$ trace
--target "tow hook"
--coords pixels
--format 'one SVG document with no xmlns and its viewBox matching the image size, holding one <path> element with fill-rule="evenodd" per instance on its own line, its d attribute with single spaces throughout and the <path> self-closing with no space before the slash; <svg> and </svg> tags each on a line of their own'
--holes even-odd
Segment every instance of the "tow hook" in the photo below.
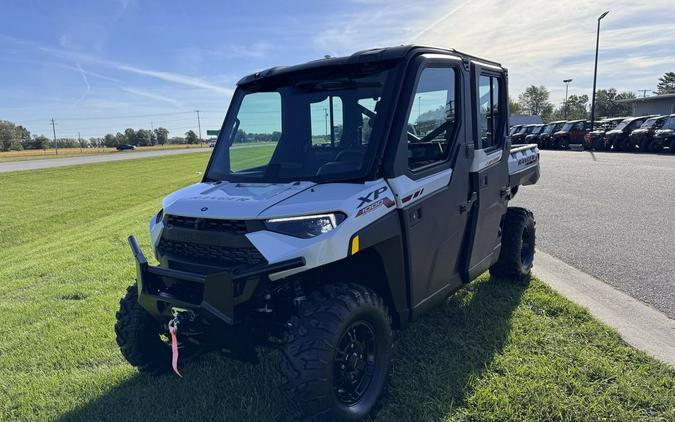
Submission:
<svg viewBox="0 0 675 422">
<path fill-rule="evenodd" d="M 172 308 L 173 318 L 169 321 L 168 326 L 171 339 L 172 361 L 172 366 L 173 370 L 178 376 L 182 378 L 182 374 L 178 371 L 178 362 L 179 354 L 177 337 L 181 326 L 183 325 L 185 321 L 192 321 L 194 318 L 194 313 L 190 310 L 179 308 Z"/>
</svg>

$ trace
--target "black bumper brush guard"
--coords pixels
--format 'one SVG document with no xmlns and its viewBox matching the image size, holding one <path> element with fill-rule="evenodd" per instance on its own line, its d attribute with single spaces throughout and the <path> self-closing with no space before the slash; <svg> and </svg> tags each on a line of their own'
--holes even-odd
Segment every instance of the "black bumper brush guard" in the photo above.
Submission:
<svg viewBox="0 0 675 422">
<path fill-rule="evenodd" d="M 138 303 L 156 319 L 171 315 L 171 308 L 175 308 L 204 311 L 229 325 L 238 323 L 235 312 L 237 305 L 247 302 L 252 296 L 261 278 L 266 277 L 270 274 L 305 266 L 305 259 L 300 257 L 271 264 L 265 264 L 242 269 L 236 268 L 209 274 L 202 274 L 149 265 L 135 237 L 129 236 L 128 241 L 136 262 L 138 293 Z"/>
</svg>

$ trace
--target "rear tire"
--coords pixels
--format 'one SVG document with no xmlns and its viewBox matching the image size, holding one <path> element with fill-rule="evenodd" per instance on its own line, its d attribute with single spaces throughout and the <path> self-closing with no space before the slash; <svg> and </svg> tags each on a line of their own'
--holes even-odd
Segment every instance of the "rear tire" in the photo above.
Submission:
<svg viewBox="0 0 675 422">
<path fill-rule="evenodd" d="M 126 294 L 120 301 L 120 309 L 115 316 L 117 320 L 115 326 L 116 340 L 125 359 L 132 365 L 136 367 L 142 372 L 158 374 L 167 372 L 171 370 L 171 355 L 170 346 L 160 339 L 161 325 L 154 320 L 138 303 L 137 286 L 134 284 L 128 288 Z"/>
<path fill-rule="evenodd" d="M 496 278 L 512 279 L 518 281 L 528 278 L 532 269 L 535 251 L 536 236 L 535 221 L 532 212 L 526 209 L 517 207 L 509 207 L 505 216 L 502 234 L 502 241 L 499 259 L 490 269 L 490 274 Z"/>
<path fill-rule="evenodd" d="M 373 411 L 386 385 L 392 349 L 391 319 L 383 300 L 373 290 L 354 284 L 339 283 L 324 286 L 310 294 L 298 313 L 290 319 L 281 368 L 283 379 L 281 388 L 289 413 L 296 419 L 327 422 L 332 421 L 360 421 Z"/>
</svg>

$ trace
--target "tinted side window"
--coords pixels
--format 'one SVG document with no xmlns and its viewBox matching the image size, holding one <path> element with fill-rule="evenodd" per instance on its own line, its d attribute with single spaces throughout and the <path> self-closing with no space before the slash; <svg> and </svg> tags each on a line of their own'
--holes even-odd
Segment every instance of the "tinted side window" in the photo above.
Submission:
<svg viewBox="0 0 675 422">
<path fill-rule="evenodd" d="M 500 79 L 493 76 L 481 75 L 479 79 L 478 123 L 479 135 L 479 140 L 478 149 L 484 149 L 498 146 L 500 142 L 500 123 L 499 115 L 500 111 L 499 90 Z"/>
<path fill-rule="evenodd" d="M 455 130 L 457 120 L 456 103 L 456 74 L 454 68 L 425 68 L 421 74 L 414 95 L 413 102 L 407 124 L 408 150 L 408 161 L 410 169 L 415 169 L 446 160 L 448 156 Z"/>
</svg>

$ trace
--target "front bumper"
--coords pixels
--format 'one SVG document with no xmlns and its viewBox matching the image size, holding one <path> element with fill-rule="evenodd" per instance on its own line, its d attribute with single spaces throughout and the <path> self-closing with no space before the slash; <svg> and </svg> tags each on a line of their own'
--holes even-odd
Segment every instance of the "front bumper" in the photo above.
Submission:
<svg viewBox="0 0 675 422">
<path fill-rule="evenodd" d="M 236 268 L 208 274 L 190 272 L 149 265 L 135 237 L 129 236 L 128 241 L 136 262 L 138 293 L 138 303 L 157 320 L 171 316 L 172 308 L 188 309 L 205 312 L 231 326 L 241 320 L 238 310 L 250 300 L 262 279 L 266 279 L 269 274 L 280 272 L 304 266 L 306 261 L 301 257 L 270 264 L 266 264 L 245 268 Z"/>
</svg>

